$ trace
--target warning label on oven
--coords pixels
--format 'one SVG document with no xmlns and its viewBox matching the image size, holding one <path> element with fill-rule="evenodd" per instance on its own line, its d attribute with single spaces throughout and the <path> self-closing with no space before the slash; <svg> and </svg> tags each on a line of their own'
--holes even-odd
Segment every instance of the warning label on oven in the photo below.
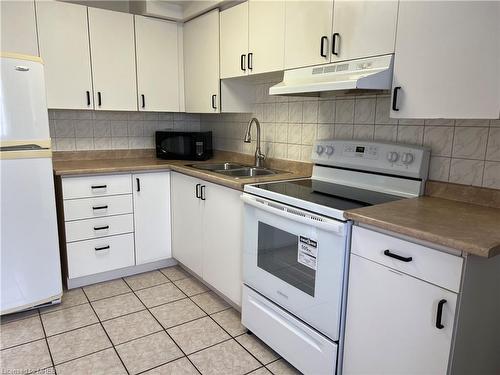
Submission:
<svg viewBox="0 0 500 375">
<path fill-rule="evenodd" d="M 317 270 L 317 241 L 311 239 L 300 235 L 298 246 L 298 263 L 302 264 L 312 269 Z"/>
</svg>

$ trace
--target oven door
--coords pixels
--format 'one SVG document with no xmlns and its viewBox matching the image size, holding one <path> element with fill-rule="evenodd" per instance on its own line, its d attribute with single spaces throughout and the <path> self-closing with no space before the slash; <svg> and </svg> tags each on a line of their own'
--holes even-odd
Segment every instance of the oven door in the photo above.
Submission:
<svg viewBox="0 0 500 375">
<path fill-rule="evenodd" d="M 241 198 L 245 203 L 244 276 L 244 283 L 276 303 L 334 341 L 339 339 L 342 294 L 344 278 L 344 265 L 347 249 L 350 226 L 346 223 L 317 215 L 272 201 L 244 193 Z"/>
</svg>

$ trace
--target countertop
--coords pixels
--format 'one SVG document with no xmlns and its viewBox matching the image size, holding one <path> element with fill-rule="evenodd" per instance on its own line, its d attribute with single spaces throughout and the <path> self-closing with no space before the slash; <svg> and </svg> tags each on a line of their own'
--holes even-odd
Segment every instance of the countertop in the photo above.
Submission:
<svg viewBox="0 0 500 375">
<path fill-rule="evenodd" d="M 441 198 L 424 196 L 419 198 L 405 199 L 363 208 L 351 210 L 344 213 L 345 217 L 359 223 L 366 224 L 386 230 L 479 256 L 488 258 L 500 254 L 500 208 L 490 207 Z"/>
</svg>

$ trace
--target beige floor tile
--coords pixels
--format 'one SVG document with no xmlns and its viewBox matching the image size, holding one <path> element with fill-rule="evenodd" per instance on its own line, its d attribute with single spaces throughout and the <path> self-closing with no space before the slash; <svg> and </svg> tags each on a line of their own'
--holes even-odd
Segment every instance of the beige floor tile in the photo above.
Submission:
<svg viewBox="0 0 500 375">
<path fill-rule="evenodd" d="M 24 311 L 21 312 L 4 315 L 0 317 L 0 323 L 3 325 L 11 322 L 20 320 L 39 315 L 39 313 L 37 309 L 32 310 Z"/>
<path fill-rule="evenodd" d="M 10 374 L 18 373 L 22 374 L 34 372 L 39 369 L 43 369 L 52 366 L 49 351 L 45 339 L 36 341 L 11 348 L 3 350 L 1 353 L 1 373 Z"/>
<path fill-rule="evenodd" d="M 61 363 L 99 351 L 111 347 L 111 343 L 100 324 L 95 324 L 90 326 L 89 326 L 50 337 L 47 339 L 54 363 L 56 365 Z"/>
<path fill-rule="evenodd" d="M 177 287 L 183 291 L 186 295 L 191 296 L 208 291 L 209 289 L 202 283 L 196 279 L 194 278 L 186 278 L 174 282 Z"/>
<path fill-rule="evenodd" d="M 172 266 L 174 267 L 169 267 L 161 269 L 159 270 L 172 281 L 175 281 L 189 277 L 190 277 L 190 274 L 188 273 L 180 267 L 178 266 Z"/>
<path fill-rule="evenodd" d="M 230 340 L 198 352 L 189 356 L 190 359 L 203 375 L 216 375 L 223 374 L 240 375 L 245 374 L 255 369 L 259 368 L 262 365 L 249 354 L 239 345 L 234 340 Z"/>
<path fill-rule="evenodd" d="M 41 317 L 45 330 L 46 336 L 51 336 L 60 333 L 78 328 L 98 322 L 98 320 L 90 305 L 88 303 L 41 315 Z"/>
<path fill-rule="evenodd" d="M 153 308 L 150 311 L 166 329 L 174 326 L 200 318 L 206 315 L 201 309 L 188 298 L 176 301 Z"/>
<path fill-rule="evenodd" d="M 40 309 L 40 313 L 43 314 L 48 312 L 57 311 L 66 308 L 82 304 L 89 302 L 88 301 L 82 289 L 80 288 L 76 288 L 78 289 L 66 290 L 63 293 L 62 300 L 60 304 L 58 304 L 46 307 Z"/>
<path fill-rule="evenodd" d="M 286 361 L 284 359 L 280 359 L 267 365 L 266 366 L 273 374 L 278 375 L 299 375 L 302 373 L 296 369 Z"/>
<path fill-rule="evenodd" d="M 111 348 L 56 366 L 57 375 L 105 375 L 118 375 L 127 374 L 127 373 L 114 349 Z"/>
<path fill-rule="evenodd" d="M 130 313 L 139 311 L 144 309 L 143 305 L 137 297 L 132 293 L 128 293 L 92 302 L 92 305 L 101 321 L 118 317 Z"/>
<path fill-rule="evenodd" d="M 230 307 L 230 305 L 215 293 L 211 291 L 199 294 L 197 294 L 190 298 L 208 314 L 212 314 L 226 309 Z"/>
<path fill-rule="evenodd" d="M 171 281 L 164 275 L 158 271 L 153 271 L 140 274 L 127 277 L 125 279 L 126 282 L 132 290 L 137 290 L 151 287 L 157 285 L 165 283 Z"/>
<path fill-rule="evenodd" d="M 163 364 L 183 356 L 181 351 L 164 331 L 163 331 L 116 346 L 116 350 L 130 373 L 135 374 Z"/>
<path fill-rule="evenodd" d="M 230 334 L 234 337 L 244 333 L 248 330 L 241 324 L 241 316 L 239 312 L 233 309 L 228 309 L 211 315 L 212 318 L 219 324 Z"/>
<path fill-rule="evenodd" d="M 244 347 L 262 363 L 265 365 L 279 358 L 279 355 L 275 352 L 263 342 L 259 338 L 252 334 L 246 334 L 236 337 L 236 340 Z"/>
<path fill-rule="evenodd" d="M 2 325 L 0 329 L 0 347 L 2 350 L 10 347 L 44 338 L 44 334 L 39 315 L 33 317 L 10 322 Z"/>
<path fill-rule="evenodd" d="M 221 328 L 208 317 L 200 319 L 177 326 L 167 330 L 170 335 L 186 354 L 189 354 L 215 344 L 230 338 Z"/>
<path fill-rule="evenodd" d="M 249 373 L 249 375 L 272 375 L 272 374 L 269 370 L 264 367 L 262 367 L 258 369 Z"/>
<path fill-rule="evenodd" d="M 157 332 L 162 330 L 161 326 L 147 310 L 140 311 L 103 322 L 103 326 L 114 344 L 115 345 Z"/>
<path fill-rule="evenodd" d="M 145 305 L 149 308 L 163 304 L 175 301 L 186 297 L 173 283 L 166 283 L 149 288 L 140 290 L 136 292 L 137 295 Z"/>
<path fill-rule="evenodd" d="M 166 364 L 143 373 L 145 375 L 197 375 L 200 373 L 196 369 L 186 357 L 184 357 Z"/>
<path fill-rule="evenodd" d="M 93 301 L 126 293 L 131 291 L 125 282 L 121 279 L 113 280 L 96 284 L 85 286 L 83 289 L 90 301 Z"/>
</svg>

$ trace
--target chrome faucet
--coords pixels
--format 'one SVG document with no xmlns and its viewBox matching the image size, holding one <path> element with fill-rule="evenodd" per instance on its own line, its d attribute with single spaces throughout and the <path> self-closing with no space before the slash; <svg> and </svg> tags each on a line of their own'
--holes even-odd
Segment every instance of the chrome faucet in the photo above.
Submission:
<svg viewBox="0 0 500 375">
<path fill-rule="evenodd" d="M 249 122 L 246 131 L 244 139 L 245 144 L 246 143 L 250 143 L 251 141 L 251 128 L 253 123 L 257 124 L 256 125 L 257 136 L 255 156 L 255 167 L 263 167 L 263 165 L 265 158 L 266 158 L 264 154 L 262 154 L 260 146 L 261 136 L 261 129 L 260 124 L 257 118 L 252 118 Z"/>
</svg>

